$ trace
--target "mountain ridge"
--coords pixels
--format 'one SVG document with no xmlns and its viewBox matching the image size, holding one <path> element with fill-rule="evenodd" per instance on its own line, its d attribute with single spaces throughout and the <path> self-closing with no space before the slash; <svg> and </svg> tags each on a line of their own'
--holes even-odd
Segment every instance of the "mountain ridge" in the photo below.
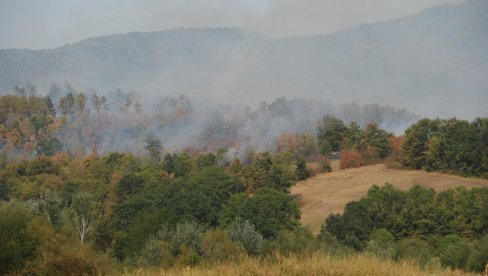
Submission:
<svg viewBox="0 0 488 276">
<path fill-rule="evenodd" d="M 141 91 L 149 96 L 164 94 L 186 94 L 193 97 L 217 98 L 225 102 L 251 104 L 281 96 L 331 99 L 337 102 L 356 100 L 360 102 L 377 101 L 381 103 L 405 107 L 426 116 L 454 116 L 470 118 L 487 115 L 484 107 L 488 104 L 488 31 L 488 1 L 470 0 L 463 4 L 434 7 L 412 16 L 385 21 L 364 24 L 331 34 L 299 37 L 272 37 L 247 29 L 226 27 L 206 28 L 178 28 L 153 32 L 134 32 L 91 38 L 51 49 L 35 50 L 16 49 L 0 50 L 0 92 L 10 92 L 14 86 L 29 82 L 44 90 L 53 82 L 72 84 L 83 89 L 109 90 L 117 88 Z"/>
</svg>

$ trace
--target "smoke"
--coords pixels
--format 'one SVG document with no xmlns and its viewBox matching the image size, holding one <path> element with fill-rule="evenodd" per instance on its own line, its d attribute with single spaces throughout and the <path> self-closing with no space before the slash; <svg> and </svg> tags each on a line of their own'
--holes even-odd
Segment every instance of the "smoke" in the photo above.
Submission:
<svg viewBox="0 0 488 276">
<path fill-rule="evenodd" d="M 262 102 L 259 106 L 242 108 L 230 105 L 224 105 L 208 101 L 202 103 L 185 96 L 166 96 L 152 99 L 152 103 L 141 104 L 142 96 L 136 92 L 126 92 L 119 89 L 105 94 L 108 104 L 97 104 L 96 97 L 101 98 L 103 93 L 93 91 L 85 95 L 87 104 L 81 109 L 74 105 L 71 110 L 57 108 L 59 118 L 64 113 L 68 114 L 68 122 L 56 135 L 67 151 L 77 154 L 89 154 L 95 145 L 99 153 L 118 152 L 131 152 L 143 155 L 146 135 L 152 134 L 161 141 L 166 152 L 179 152 L 185 150 L 192 152 L 216 151 L 222 148 L 228 149 L 228 157 L 244 157 L 249 151 L 274 151 L 278 137 L 283 134 L 310 134 L 315 137 L 317 123 L 321 117 L 330 114 L 346 121 L 346 123 L 357 122 L 364 126 L 369 123 L 376 123 L 390 131 L 403 131 L 402 126 L 408 126 L 419 118 L 406 110 L 372 104 L 361 106 L 357 103 L 337 104 L 315 100 L 277 98 L 270 103 Z M 61 87 L 54 85 L 49 93 L 55 102 L 59 102 L 71 92 L 76 100 L 81 93 L 70 86 Z"/>
<path fill-rule="evenodd" d="M 303 1 L 289 0 L 180 0 L 176 1 L 166 0 L 161 1 L 143 0 L 109 0 L 101 1 L 91 0 L 79 1 L 45 0 L 41 1 L 33 0 L 2 0 L 0 4 L 0 49 L 13 48 L 28 48 L 32 49 L 51 48 L 91 37 L 136 31 L 153 31 L 181 27 L 238 27 L 252 29 L 273 36 L 300 36 L 330 33 L 364 23 L 391 19 L 416 13 L 426 8 L 447 3 L 460 3 L 464 0 L 411 0 L 407 1 L 397 0 L 307 0 Z"/>
</svg>

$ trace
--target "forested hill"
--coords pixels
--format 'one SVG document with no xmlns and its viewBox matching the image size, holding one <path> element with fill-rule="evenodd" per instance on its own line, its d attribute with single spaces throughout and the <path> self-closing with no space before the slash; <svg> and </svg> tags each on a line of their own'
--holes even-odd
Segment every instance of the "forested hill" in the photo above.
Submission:
<svg viewBox="0 0 488 276">
<path fill-rule="evenodd" d="M 176 29 L 158 32 L 121 34 L 89 39 L 50 50 L 0 50 L 0 91 L 7 94 L 14 86 L 30 82 L 41 88 L 47 87 L 53 82 L 63 83 L 68 82 L 79 88 L 101 90 L 118 88 L 156 94 L 181 94 L 213 98 L 228 102 L 251 104 L 254 98 L 261 100 L 263 94 L 271 99 L 280 96 L 295 96 L 346 101 L 355 100 L 368 102 L 382 100 L 382 104 L 407 107 L 423 115 L 468 117 L 485 116 L 488 97 L 488 0 L 469 0 L 464 4 L 435 7 L 416 15 L 379 23 L 367 24 L 329 35 L 308 37 L 274 38 L 246 30 L 230 28 Z"/>
</svg>

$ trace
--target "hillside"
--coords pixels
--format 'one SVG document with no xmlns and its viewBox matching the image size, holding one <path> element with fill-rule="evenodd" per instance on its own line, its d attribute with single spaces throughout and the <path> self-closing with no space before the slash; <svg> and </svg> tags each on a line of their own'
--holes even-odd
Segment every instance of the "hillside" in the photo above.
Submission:
<svg viewBox="0 0 488 276">
<path fill-rule="evenodd" d="M 476 178 L 467 178 L 453 175 L 438 173 L 428 173 L 424 171 L 400 170 L 388 169 L 382 164 L 335 171 L 331 173 L 319 174 L 307 180 L 297 183 L 291 190 L 291 194 L 298 196 L 300 203 L 302 214 L 301 220 L 302 224 L 309 226 L 313 232 L 317 233 L 327 216 L 332 213 L 341 213 L 348 202 L 359 199 L 366 194 L 369 188 L 373 185 L 381 185 L 385 183 L 390 183 L 402 190 L 406 190 L 416 184 L 417 184 L 440 191 L 459 186 L 471 187 L 488 187 L 488 180 Z"/>
<path fill-rule="evenodd" d="M 306 37 L 274 38 L 246 30 L 232 28 L 178 29 L 147 33 L 136 32 L 89 39 L 53 49 L 39 50 L 0 50 L 0 91 L 7 94 L 14 86 L 30 82 L 46 90 L 52 82 L 69 83 L 82 89 L 112 90 L 119 87 L 125 90 L 136 90 L 147 95 L 184 93 L 192 97 L 215 98 L 225 102 L 244 104 L 257 104 L 265 94 L 268 100 L 281 96 L 298 96 L 332 100 L 337 102 L 356 100 L 360 102 L 378 101 L 382 104 L 405 107 L 426 116 L 442 116 L 473 117 L 487 115 L 488 63 L 488 2 L 483 0 L 470 0 L 464 4 L 435 7 L 416 15 L 384 22 L 363 25 L 329 35 Z"/>
</svg>

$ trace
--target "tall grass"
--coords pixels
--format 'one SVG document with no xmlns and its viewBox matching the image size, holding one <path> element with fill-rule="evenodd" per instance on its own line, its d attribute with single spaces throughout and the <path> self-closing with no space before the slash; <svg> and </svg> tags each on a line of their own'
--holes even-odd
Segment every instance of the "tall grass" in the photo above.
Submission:
<svg viewBox="0 0 488 276">
<path fill-rule="evenodd" d="M 262 260 L 254 258 L 245 257 L 237 262 L 214 264 L 204 264 L 193 268 L 187 267 L 174 267 L 169 269 L 157 268 L 140 268 L 135 270 L 127 275 L 220 275 L 231 275 L 235 276 L 240 275 L 472 275 L 464 272 L 448 270 L 438 267 L 434 267 L 423 269 L 416 265 L 406 262 L 395 262 L 388 260 L 382 260 L 369 255 L 361 254 L 339 257 L 331 256 L 325 253 L 316 253 L 309 257 L 301 257 L 293 256 L 287 257 L 279 256 Z"/>
</svg>

